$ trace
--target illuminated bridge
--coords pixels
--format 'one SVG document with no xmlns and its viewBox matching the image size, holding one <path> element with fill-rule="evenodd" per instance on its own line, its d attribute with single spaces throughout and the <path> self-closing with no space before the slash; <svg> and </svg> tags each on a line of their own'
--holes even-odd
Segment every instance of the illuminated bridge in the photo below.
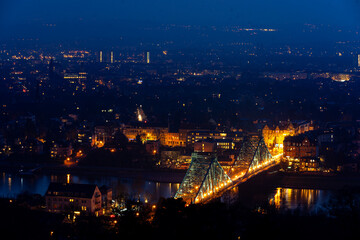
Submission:
<svg viewBox="0 0 360 240">
<path fill-rule="evenodd" d="M 279 156 L 273 157 L 270 153 L 265 143 L 263 138 L 256 135 L 245 137 L 238 155 L 232 166 L 222 167 L 219 163 L 215 154 L 207 153 L 193 153 L 190 166 L 174 198 L 182 198 L 189 203 L 205 203 L 220 196 L 230 189 L 243 182 L 255 175 L 277 164 L 276 160 Z"/>
</svg>

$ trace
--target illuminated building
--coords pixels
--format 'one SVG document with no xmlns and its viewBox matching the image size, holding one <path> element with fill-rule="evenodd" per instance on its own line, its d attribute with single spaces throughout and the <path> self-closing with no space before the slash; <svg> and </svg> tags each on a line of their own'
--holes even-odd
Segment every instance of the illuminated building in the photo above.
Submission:
<svg viewBox="0 0 360 240">
<path fill-rule="evenodd" d="M 331 77 L 331 74 L 329 73 L 312 73 L 311 76 L 312 79 L 316 79 L 321 78 L 327 79 Z"/>
<path fill-rule="evenodd" d="M 216 142 L 216 147 L 219 151 L 220 149 L 223 150 L 234 150 L 235 148 L 235 144 L 232 139 L 218 139 L 214 141 Z"/>
<path fill-rule="evenodd" d="M 331 78 L 333 81 L 340 82 L 344 82 L 349 81 L 351 77 L 350 74 L 333 74 Z"/>
<path fill-rule="evenodd" d="M 235 143 L 230 139 L 213 139 L 209 138 L 207 139 L 198 141 L 194 143 L 194 152 L 211 152 L 227 150 L 234 150 L 235 148 Z"/>
<path fill-rule="evenodd" d="M 147 121 L 146 120 L 146 116 L 143 110 L 141 104 L 140 107 L 138 107 L 135 113 L 136 113 L 137 119 L 139 122 Z"/>
<path fill-rule="evenodd" d="M 301 134 L 306 132 L 315 130 L 317 127 L 313 121 L 307 121 L 299 123 L 296 129 L 296 134 Z"/>
<path fill-rule="evenodd" d="M 165 140 L 163 145 L 173 147 L 185 147 L 186 145 L 186 141 L 188 133 L 191 130 L 185 129 L 180 129 L 176 132 L 171 132 L 169 131 L 165 133 Z"/>
<path fill-rule="evenodd" d="M 164 133 L 164 141 L 163 145 L 172 147 L 179 146 L 185 146 L 186 140 L 186 132 L 185 135 L 185 139 L 184 136 L 181 140 L 180 132 L 175 133 L 177 132 L 172 133 L 172 132 L 167 131 L 165 132 Z"/>
<path fill-rule="evenodd" d="M 168 129 L 167 128 L 157 127 L 126 127 L 123 129 L 123 133 L 129 140 L 130 141 L 135 141 L 137 136 L 141 136 L 140 137 L 143 142 L 148 141 L 155 141 L 160 140 L 160 141 L 162 145 L 165 141 L 165 135 L 168 131 Z"/>
<path fill-rule="evenodd" d="M 60 158 L 64 159 L 72 155 L 73 149 L 71 144 L 67 145 L 55 144 L 51 147 L 50 152 L 50 157 L 53 158 Z"/>
<path fill-rule="evenodd" d="M 147 52 L 146 55 L 146 63 L 149 64 L 150 62 L 150 52 Z"/>
<path fill-rule="evenodd" d="M 135 141 L 137 136 L 139 136 L 143 142 L 150 141 L 160 141 L 160 145 L 171 147 L 186 147 L 186 137 L 189 130 L 185 129 L 181 129 L 177 132 L 169 132 L 169 129 L 164 127 L 155 127 L 145 126 L 139 127 L 127 126 L 122 129 L 124 135 L 131 141 Z"/>
<path fill-rule="evenodd" d="M 94 134 L 92 138 L 92 146 L 95 146 L 99 148 L 103 147 L 106 143 L 112 142 L 112 141 L 114 138 L 115 133 L 118 131 L 118 128 L 114 128 L 102 126 L 96 126 L 94 130 Z"/>
<path fill-rule="evenodd" d="M 320 160 L 318 158 L 310 157 L 302 157 L 304 158 L 300 158 L 300 162 L 299 171 L 308 172 L 321 171 L 320 164 Z"/>
<path fill-rule="evenodd" d="M 283 80 L 290 79 L 294 80 L 307 79 L 309 74 L 301 72 L 292 73 L 288 72 L 280 73 L 267 72 L 263 74 L 264 79 L 265 78 L 269 78 L 281 81 Z"/>
<path fill-rule="evenodd" d="M 81 58 L 83 59 L 84 58 L 89 55 L 89 52 L 87 51 L 82 51 L 77 50 L 73 51 L 68 51 L 63 53 L 63 57 L 66 59 Z"/>
<path fill-rule="evenodd" d="M 98 187 L 94 184 L 81 184 L 65 183 L 67 184 L 51 182 L 45 194 L 46 205 L 49 212 L 60 213 L 64 212 L 68 212 L 69 209 L 73 209 L 73 213 L 81 212 L 97 216 L 102 214 L 102 195 Z"/>
<path fill-rule="evenodd" d="M 101 64 L 103 61 L 103 52 L 101 50 L 100 53 L 99 60 Z"/>
<path fill-rule="evenodd" d="M 209 138 L 216 140 L 219 139 L 226 139 L 230 140 L 235 143 L 243 140 L 244 134 L 241 132 L 222 132 L 218 131 L 202 130 L 197 130 L 195 131 L 189 131 L 187 138 L 187 145 L 189 146 L 193 146 L 195 142 L 202 140 L 205 140 Z"/>
<path fill-rule="evenodd" d="M 210 138 L 215 140 L 215 144 L 218 149 L 222 149 L 231 150 L 235 148 L 235 143 L 240 142 L 243 138 L 243 132 L 233 132 L 225 133 L 227 132 L 210 131 L 204 130 L 194 131 L 186 129 L 181 129 L 177 132 L 170 132 L 168 128 L 162 127 L 149 127 L 145 126 L 141 127 L 136 127 L 128 126 L 123 129 L 123 134 L 131 141 L 135 141 L 137 136 L 139 136 L 143 142 L 148 141 L 155 141 L 159 140 L 161 145 L 171 147 L 183 147 L 188 146 L 193 147 L 196 141 L 206 140 Z"/>
<path fill-rule="evenodd" d="M 359 68 L 360 66 L 360 54 L 358 54 L 357 62 L 358 66 Z"/>
<path fill-rule="evenodd" d="M 87 73 L 85 72 L 81 72 L 77 73 L 64 73 L 64 79 L 72 81 L 70 80 L 86 80 L 87 78 Z"/>
<path fill-rule="evenodd" d="M 267 146 L 271 151 L 275 150 L 281 153 L 283 148 L 283 143 L 286 136 L 293 136 L 295 133 L 295 129 L 291 122 L 281 125 L 274 127 L 276 128 L 271 128 L 267 125 L 263 128 L 262 133 L 265 142 Z"/>
<path fill-rule="evenodd" d="M 113 63 L 114 63 L 114 55 L 113 51 L 111 51 L 110 62 Z"/>
<path fill-rule="evenodd" d="M 78 130 L 77 138 L 77 142 L 82 145 L 91 145 L 92 141 L 92 134 L 90 130 L 85 129 L 82 129 Z"/>
</svg>

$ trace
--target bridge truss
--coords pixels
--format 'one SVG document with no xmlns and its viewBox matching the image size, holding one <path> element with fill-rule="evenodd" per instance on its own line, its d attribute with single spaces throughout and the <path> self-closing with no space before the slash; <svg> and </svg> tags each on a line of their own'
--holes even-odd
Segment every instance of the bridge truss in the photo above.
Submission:
<svg viewBox="0 0 360 240">
<path fill-rule="evenodd" d="M 239 178 L 257 171 L 266 166 L 273 163 L 274 161 L 264 141 L 263 137 L 256 135 L 251 135 L 246 137 L 245 137 L 239 152 L 239 154 L 236 160 L 231 168 L 229 175 L 233 181 L 237 180 Z"/>
<path fill-rule="evenodd" d="M 231 183 L 231 179 L 224 171 L 214 154 L 198 153 L 193 153 L 191 163 L 189 168 L 174 198 L 183 198 L 186 202 L 193 203 L 197 203 L 213 197 L 217 193 L 223 189 Z"/>
</svg>

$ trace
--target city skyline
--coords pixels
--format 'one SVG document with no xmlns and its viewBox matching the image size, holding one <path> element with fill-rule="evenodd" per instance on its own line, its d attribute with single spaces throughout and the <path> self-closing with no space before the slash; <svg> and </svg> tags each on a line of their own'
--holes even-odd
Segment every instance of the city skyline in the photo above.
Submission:
<svg viewBox="0 0 360 240">
<path fill-rule="evenodd" d="M 0 79 L 0 225 L 3 235 L 15 239 L 105 239 L 198 239 L 241 240 L 256 239 L 357 239 L 359 235 L 360 205 L 360 0 L 323 0 L 315 1 L 256 0 L 252 1 L 218 0 L 177 1 L 115 0 L 94 1 L 5 0 L 0 3 Z"/>
</svg>

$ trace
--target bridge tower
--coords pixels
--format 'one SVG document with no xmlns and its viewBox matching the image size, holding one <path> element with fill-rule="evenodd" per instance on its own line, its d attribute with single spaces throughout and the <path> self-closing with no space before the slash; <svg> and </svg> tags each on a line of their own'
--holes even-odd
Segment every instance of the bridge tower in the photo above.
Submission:
<svg viewBox="0 0 360 240">
<path fill-rule="evenodd" d="M 254 155 L 253 155 L 251 163 L 246 174 L 250 174 L 259 170 L 275 162 L 267 147 L 263 137 L 261 137 L 256 147 L 256 149 Z"/>
<path fill-rule="evenodd" d="M 265 167 L 270 164 L 274 161 L 266 145 L 262 136 L 254 135 L 249 136 L 245 137 L 241 147 L 237 158 L 230 170 L 229 175 L 233 181 L 234 181 L 248 174 L 255 172 L 261 168 L 261 167 Z"/>
<path fill-rule="evenodd" d="M 210 199 L 232 182 L 231 179 L 224 171 L 220 164 L 219 164 L 215 155 L 210 153 L 192 153 L 192 158 L 190 166 L 174 198 L 183 198 L 185 202 L 192 203 L 198 203 Z"/>
</svg>

